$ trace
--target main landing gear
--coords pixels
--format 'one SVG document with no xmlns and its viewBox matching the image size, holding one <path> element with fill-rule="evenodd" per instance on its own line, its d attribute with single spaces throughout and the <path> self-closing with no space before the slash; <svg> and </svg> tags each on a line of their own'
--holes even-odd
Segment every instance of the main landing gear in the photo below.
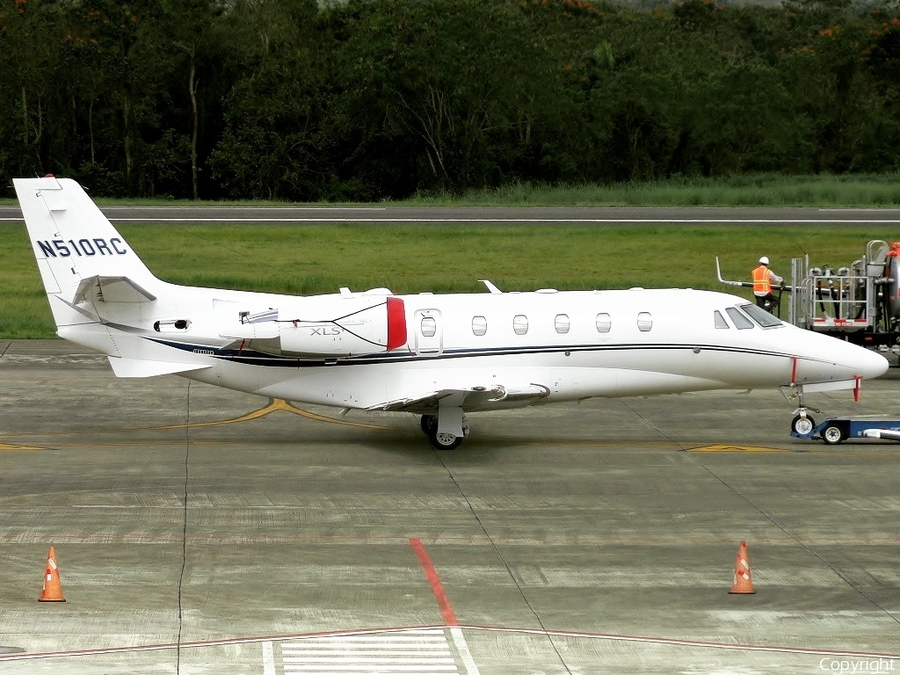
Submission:
<svg viewBox="0 0 900 675">
<path fill-rule="evenodd" d="M 433 447 L 438 450 L 451 450 L 457 448 L 462 442 L 464 437 L 468 435 L 469 429 L 468 423 L 464 415 L 461 417 L 460 424 L 461 434 L 457 434 L 439 431 L 439 420 L 438 415 L 427 414 L 422 416 L 420 422 L 422 430 L 428 437 Z"/>
</svg>

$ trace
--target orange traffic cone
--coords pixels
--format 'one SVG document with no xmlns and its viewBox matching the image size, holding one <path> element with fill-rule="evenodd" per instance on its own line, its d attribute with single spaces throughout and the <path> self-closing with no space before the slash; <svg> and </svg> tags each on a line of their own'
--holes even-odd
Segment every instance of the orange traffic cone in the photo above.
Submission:
<svg viewBox="0 0 900 675">
<path fill-rule="evenodd" d="M 735 565 L 733 584 L 729 593 L 734 594 L 754 594 L 755 592 L 752 581 L 750 568 L 748 559 L 746 543 L 742 541 L 740 545 Z"/>
<path fill-rule="evenodd" d="M 48 554 L 43 586 L 41 595 L 39 599 L 40 602 L 65 602 L 62 591 L 57 562 L 54 548 L 50 547 Z"/>
</svg>

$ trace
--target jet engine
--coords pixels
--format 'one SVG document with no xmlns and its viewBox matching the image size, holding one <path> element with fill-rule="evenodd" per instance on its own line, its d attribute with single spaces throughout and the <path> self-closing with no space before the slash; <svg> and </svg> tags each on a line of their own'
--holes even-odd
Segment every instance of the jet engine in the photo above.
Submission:
<svg viewBox="0 0 900 675">
<path fill-rule="evenodd" d="M 239 349 L 249 349 L 277 355 L 337 358 L 382 353 L 401 347 L 407 342 L 405 307 L 402 299 L 390 296 L 381 298 L 377 301 L 370 296 L 364 294 L 330 299 L 326 304 L 321 298 L 310 298 L 308 303 L 300 302 L 296 307 L 285 310 L 272 309 L 257 313 L 241 312 L 239 325 L 221 333 L 222 337 L 240 340 Z"/>
</svg>

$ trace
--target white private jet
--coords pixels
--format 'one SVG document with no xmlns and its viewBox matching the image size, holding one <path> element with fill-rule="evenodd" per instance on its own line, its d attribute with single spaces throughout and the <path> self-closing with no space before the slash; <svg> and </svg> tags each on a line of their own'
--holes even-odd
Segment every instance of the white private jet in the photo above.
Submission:
<svg viewBox="0 0 900 675">
<path fill-rule="evenodd" d="M 803 405 L 802 391 L 859 387 L 860 379 L 876 377 L 888 370 L 888 360 L 872 351 L 786 324 L 738 296 L 686 289 L 589 291 L 504 293 L 485 280 L 488 293 L 395 295 L 384 289 L 304 297 L 173 285 L 154 276 L 76 181 L 48 177 L 13 180 L 59 335 L 76 344 L 107 354 L 114 373 L 121 378 L 172 374 L 267 397 L 349 409 L 410 412 L 421 415 L 421 426 L 436 449 L 455 449 L 469 431 L 464 414 L 599 397 L 619 397 L 705 390 L 788 387 L 800 397 L 794 427 L 801 430 L 814 426 Z"/>
</svg>

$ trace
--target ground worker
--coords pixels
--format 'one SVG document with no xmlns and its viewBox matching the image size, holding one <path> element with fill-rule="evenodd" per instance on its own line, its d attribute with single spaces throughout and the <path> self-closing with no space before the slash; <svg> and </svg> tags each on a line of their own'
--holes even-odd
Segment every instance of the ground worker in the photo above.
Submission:
<svg viewBox="0 0 900 675">
<path fill-rule="evenodd" d="M 769 269 L 769 260 L 767 256 L 762 256 L 759 260 L 759 266 L 753 270 L 752 274 L 753 284 L 753 292 L 758 306 L 768 311 L 777 304 L 777 300 L 772 291 L 773 287 L 779 287 L 783 285 L 783 278 L 779 276 Z"/>
</svg>

